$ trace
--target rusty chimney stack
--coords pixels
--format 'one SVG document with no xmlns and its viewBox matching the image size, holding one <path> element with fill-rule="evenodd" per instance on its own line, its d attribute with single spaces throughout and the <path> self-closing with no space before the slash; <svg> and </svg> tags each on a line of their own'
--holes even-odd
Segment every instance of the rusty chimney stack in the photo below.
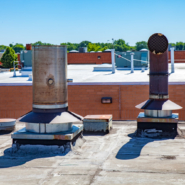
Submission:
<svg viewBox="0 0 185 185">
<path fill-rule="evenodd" d="M 162 34 L 160 33 L 155 33 L 149 38 L 148 42 L 148 46 L 150 53 L 150 69 L 149 76 L 150 80 L 149 85 L 149 100 L 146 101 L 136 106 L 136 108 L 143 109 L 144 109 L 144 114 L 140 113 L 137 120 L 138 122 L 138 129 L 142 130 L 147 129 L 155 128 L 158 129 L 165 131 L 166 127 L 168 131 L 176 129 L 177 124 L 178 116 L 177 114 L 172 114 L 172 110 L 175 110 L 183 108 L 182 107 L 169 100 L 168 89 L 168 75 L 169 77 L 168 68 L 168 41 L 166 37 Z M 169 119 L 170 121 L 169 125 L 167 124 Z"/>
<path fill-rule="evenodd" d="M 33 111 L 36 112 L 46 112 L 44 111 L 51 112 L 57 112 L 65 110 L 67 110 L 68 106 L 67 93 L 67 47 L 65 46 L 33 46 L 32 64 L 33 68 Z"/>
<path fill-rule="evenodd" d="M 19 131 L 13 134 L 12 133 L 13 143 L 17 142 L 21 144 L 33 144 L 31 143 L 40 144 L 55 144 L 60 145 L 66 142 L 75 141 L 82 132 L 83 128 L 82 121 L 83 117 L 69 111 L 68 110 L 67 74 L 67 46 L 33 46 L 32 49 L 33 84 L 33 100 L 32 111 L 17 120 L 25 123 L 26 127 L 20 133 Z M 72 125 L 76 123 L 82 123 L 78 126 Z"/>
<path fill-rule="evenodd" d="M 30 44 L 26 44 L 26 50 L 32 50 L 32 45 Z"/>
</svg>

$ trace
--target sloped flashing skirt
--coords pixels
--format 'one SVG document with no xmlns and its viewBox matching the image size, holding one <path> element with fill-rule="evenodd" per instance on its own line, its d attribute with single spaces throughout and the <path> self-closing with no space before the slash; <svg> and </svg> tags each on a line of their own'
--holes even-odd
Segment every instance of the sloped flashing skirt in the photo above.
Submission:
<svg viewBox="0 0 185 185">
<path fill-rule="evenodd" d="M 182 107 L 171 101 L 167 99 L 166 100 L 160 99 L 162 100 L 158 99 L 150 99 L 148 100 L 143 102 L 136 106 L 135 107 L 139 109 L 155 110 L 175 110 L 182 109 Z"/>
</svg>

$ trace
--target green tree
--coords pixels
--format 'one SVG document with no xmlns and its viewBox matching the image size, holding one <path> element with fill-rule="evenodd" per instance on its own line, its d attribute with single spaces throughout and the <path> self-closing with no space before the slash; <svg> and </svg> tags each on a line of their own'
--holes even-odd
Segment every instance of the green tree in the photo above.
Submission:
<svg viewBox="0 0 185 185">
<path fill-rule="evenodd" d="M 1 45 L 0 46 L 0 50 L 3 50 L 7 48 L 9 46 Z"/>
<path fill-rule="evenodd" d="M 126 51 L 130 50 L 130 48 L 129 44 L 124 41 L 126 40 L 120 39 L 114 41 L 114 45 L 115 51 Z"/>
<path fill-rule="evenodd" d="M 118 39 L 120 40 L 115 40 L 114 43 L 116 45 L 120 45 L 121 46 L 126 45 L 125 41 L 122 39 Z"/>
<path fill-rule="evenodd" d="M 18 61 L 18 57 L 16 53 L 15 56 L 14 61 Z M 18 62 L 15 63 L 18 64 Z"/>
<path fill-rule="evenodd" d="M 100 51 L 104 51 L 109 48 L 106 46 L 102 48 L 101 47 Z"/>
<path fill-rule="evenodd" d="M 123 47 L 120 45 L 116 44 L 114 47 L 115 51 L 118 51 L 122 52 L 123 51 Z"/>
<path fill-rule="evenodd" d="M 83 41 L 79 43 L 79 47 L 87 47 L 89 43 L 92 43 L 89 41 Z"/>
<path fill-rule="evenodd" d="M 98 45 L 102 48 L 107 47 L 107 49 L 113 49 L 113 44 L 111 43 L 95 43 Z"/>
<path fill-rule="evenodd" d="M 79 44 L 67 42 L 68 43 L 62 43 L 59 45 L 67 45 L 67 50 L 68 52 L 72 50 L 78 50 Z"/>
<path fill-rule="evenodd" d="M 54 44 L 47 43 L 43 43 L 40 41 L 36 41 L 38 42 L 32 43 L 33 46 L 38 45 L 52 45 Z"/>
<path fill-rule="evenodd" d="M 169 46 L 170 44 L 173 48 L 174 47 L 177 45 L 175 43 L 169 43 Z"/>
<path fill-rule="evenodd" d="M 141 51 L 139 50 L 146 48 L 144 49 L 148 49 L 148 46 L 146 41 L 139 41 L 141 42 L 137 42 L 136 45 L 136 50 L 139 51 Z"/>
<path fill-rule="evenodd" d="M 176 42 L 176 50 L 183 50 L 184 46 L 184 43 L 182 42 Z"/>
<path fill-rule="evenodd" d="M 135 51 L 136 50 L 136 46 L 130 46 L 130 50 Z"/>
<path fill-rule="evenodd" d="M 8 68 L 14 67 L 13 66 L 13 62 L 15 61 L 16 57 L 15 52 L 11 47 L 7 47 L 7 48 L 1 59 L 1 61 L 3 65 L 3 67 Z"/>
<path fill-rule="evenodd" d="M 88 52 L 93 51 L 100 51 L 101 49 L 102 48 L 98 45 L 94 43 L 89 43 L 87 48 Z"/>
<path fill-rule="evenodd" d="M 22 44 L 16 43 L 12 48 L 14 49 L 15 53 L 20 53 L 20 51 L 25 49 L 24 45 Z"/>
</svg>

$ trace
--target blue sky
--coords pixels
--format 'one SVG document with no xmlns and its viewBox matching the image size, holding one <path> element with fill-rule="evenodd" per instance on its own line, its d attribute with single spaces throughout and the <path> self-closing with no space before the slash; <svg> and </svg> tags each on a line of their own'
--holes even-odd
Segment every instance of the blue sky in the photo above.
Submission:
<svg viewBox="0 0 185 185">
<path fill-rule="evenodd" d="M 78 43 L 84 40 L 88 40 L 92 42 L 107 42 L 107 40 L 122 38 L 131 45 L 135 45 L 136 41 L 147 41 L 150 35 L 157 32 L 165 34 L 170 42 L 182 41 L 185 42 L 185 0 L 90 0 L 26 0 L 0 0 L 0 44 L 8 45 L 10 43 L 22 43 L 24 44 L 39 41 L 55 44 L 59 44 L 63 42 L 69 42 Z"/>
</svg>

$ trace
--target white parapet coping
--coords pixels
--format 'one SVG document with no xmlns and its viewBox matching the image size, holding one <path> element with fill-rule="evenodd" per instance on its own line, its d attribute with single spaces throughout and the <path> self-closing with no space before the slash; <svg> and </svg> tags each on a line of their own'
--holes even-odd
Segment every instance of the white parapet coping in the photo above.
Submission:
<svg viewBox="0 0 185 185">
<path fill-rule="evenodd" d="M 149 82 L 68 82 L 68 85 L 71 86 L 82 86 L 87 85 L 85 86 L 92 85 L 149 85 Z M 32 83 L 0 83 L 0 86 L 32 86 Z M 185 82 L 169 82 L 168 85 L 185 85 Z"/>
</svg>

